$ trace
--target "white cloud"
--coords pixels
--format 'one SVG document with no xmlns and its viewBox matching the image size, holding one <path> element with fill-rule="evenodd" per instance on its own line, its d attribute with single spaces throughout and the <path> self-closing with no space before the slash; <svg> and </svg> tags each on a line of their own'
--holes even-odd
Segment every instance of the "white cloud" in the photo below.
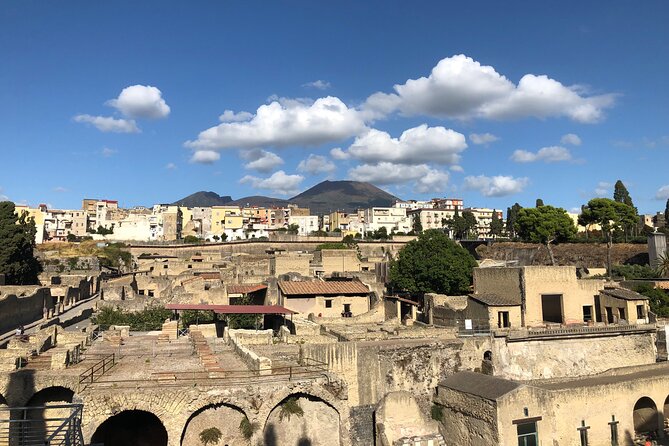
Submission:
<svg viewBox="0 0 669 446">
<path fill-rule="evenodd" d="M 253 114 L 245 111 L 237 112 L 237 113 L 231 110 L 225 110 L 224 113 L 219 116 L 219 120 L 222 122 L 241 122 L 250 120 L 253 116 Z"/>
<path fill-rule="evenodd" d="M 120 111 L 123 115 L 133 118 L 147 118 L 154 119 L 167 117 L 170 112 L 170 108 L 162 97 L 162 92 L 157 88 L 152 86 L 134 85 L 123 89 L 117 98 L 107 101 L 106 104 L 111 106 Z"/>
<path fill-rule="evenodd" d="M 665 186 L 660 187 L 656 193 L 655 198 L 659 200 L 664 200 L 669 199 L 669 185 L 665 185 Z"/>
<path fill-rule="evenodd" d="M 53 191 L 59 193 L 64 193 L 69 191 L 68 189 L 62 186 L 58 186 L 54 188 L 53 187 Z"/>
<path fill-rule="evenodd" d="M 361 115 L 357 110 L 347 107 L 339 98 L 328 96 L 310 103 L 297 99 L 280 99 L 259 107 L 253 118 L 245 122 L 225 122 L 201 132 L 196 140 L 186 142 L 186 146 L 197 149 L 208 149 L 282 147 L 297 145 L 314 146 L 333 141 L 342 140 L 361 133 L 366 127 Z"/>
<path fill-rule="evenodd" d="M 330 150 L 330 155 L 333 159 L 340 160 L 346 160 L 350 158 L 350 155 L 345 151 L 338 147 Z"/>
<path fill-rule="evenodd" d="M 481 175 L 477 176 L 469 176 L 464 179 L 464 188 L 479 191 L 483 196 L 490 197 L 500 197 L 520 193 L 529 182 L 528 178 L 515 178 L 511 176 L 495 176 L 491 177 Z"/>
<path fill-rule="evenodd" d="M 499 140 L 500 138 L 490 133 L 486 133 L 480 134 L 473 133 L 468 136 L 473 144 L 482 145 L 487 145 L 491 143 Z"/>
<path fill-rule="evenodd" d="M 606 196 L 610 194 L 610 189 L 612 186 L 612 184 L 607 182 L 599 182 L 596 188 L 595 189 L 595 193 L 596 195 L 601 197 Z"/>
<path fill-rule="evenodd" d="M 580 137 L 578 135 L 571 133 L 570 133 L 563 135 L 561 138 L 561 143 L 563 144 L 567 144 L 577 146 L 581 145 L 582 141 Z"/>
<path fill-rule="evenodd" d="M 418 193 L 440 192 L 444 190 L 448 184 L 449 178 L 448 172 L 444 172 L 433 169 L 430 169 L 427 173 L 416 181 L 415 190 Z"/>
<path fill-rule="evenodd" d="M 244 151 L 241 154 L 242 158 L 250 161 L 243 167 L 265 173 L 271 172 L 277 167 L 284 164 L 284 160 L 277 155 L 271 152 L 259 149 Z"/>
<path fill-rule="evenodd" d="M 109 148 L 108 147 L 104 147 L 101 151 L 101 155 L 104 157 L 110 157 L 114 155 L 119 152 L 115 149 Z"/>
<path fill-rule="evenodd" d="M 5 194 L 4 195 L 4 190 L 1 186 L 0 188 L 0 201 L 9 201 L 9 197 Z"/>
<path fill-rule="evenodd" d="M 191 163 L 208 164 L 212 164 L 220 159 L 220 155 L 218 152 L 209 150 L 199 150 L 194 152 L 190 160 Z"/>
<path fill-rule="evenodd" d="M 139 133 L 140 131 L 134 120 L 118 119 L 112 117 L 94 116 L 86 114 L 80 114 L 73 118 L 75 122 L 92 124 L 94 126 L 99 130 L 103 132 L 124 133 Z"/>
<path fill-rule="evenodd" d="M 460 152 L 464 151 L 467 146 L 464 135 L 449 129 L 440 126 L 436 127 L 429 127 L 425 124 L 404 131 L 399 138 L 392 138 L 388 133 L 371 128 L 367 133 L 356 138 L 347 153 L 352 157 L 369 163 L 385 161 L 398 164 L 420 164 L 431 162 L 442 164 L 457 164 L 460 159 Z"/>
<path fill-rule="evenodd" d="M 169 162 L 171 163 L 166 164 L 165 169 L 172 170 L 173 170 L 177 169 L 177 165 L 175 163 Z"/>
<path fill-rule="evenodd" d="M 244 176 L 239 182 L 243 184 L 250 184 L 255 189 L 260 189 L 267 190 L 280 195 L 296 195 L 299 191 L 299 185 L 304 179 L 304 177 L 300 175 L 288 175 L 282 170 L 280 170 L 271 175 L 269 178 L 260 178 L 248 175 Z"/>
<path fill-rule="evenodd" d="M 314 88 L 320 90 L 325 90 L 330 88 L 331 86 L 330 82 L 325 81 L 320 79 L 315 81 L 314 81 L 303 84 L 302 87 L 309 88 Z"/>
<path fill-rule="evenodd" d="M 297 168 L 298 171 L 314 175 L 325 173 L 332 173 L 336 168 L 334 163 L 323 156 L 310 154 L 307 159 L 301 160 Z"/>
<path fill-rule="evenodd" d="M 566 117 L 578 122 L 591 123 L 601 120 L 605 110 L 613 105 L 616 95 L 585 96 L 582 86 L 565 86 L 559 82 L 544 75 L 525 74 L 516 85 L 491 67 L 482 64 L 462 54 L 443 59 L 433 68 L 429 76 L 410 80 L 394 86 L 395 94 L 377 93 L 370 96 L 363 107 L 371 117 L 379 117 L 396 110 L 408 115 L 426 115 L 444 118 L 466 119 L 477 118 L 502 119 Z"/>
<path fill-rule="evenodd" d="M 441 181 L 448 180 L 448 174 L 432 168 L 425 164 L 417 165 L 404 165 L 387 162 L 382 162 L 375 164 L 363 164 L 353 168 L 348 171 L 349 178 L 356 181 L 361 181 L 368 182 L 379 185 L 401 184 L 419 180 L 422 178 L 428 178 L 421 184 L 416 183 L 416 189 L 420 188 L 424 189 L 435 184 L 436 179 L 440 179 Z"/>
<path fill-rule="evenodd" d="M 523 150 L 518 150 L 514 151 L 511 157 L 511 160 L 521 163 L 527 163 L 541 161 L 548 163 L 554 162 L 567 161 L 571 160 L 572 158 L 571 154 L 568 149 L 558 146 L 553 146 L 549 147 L 540 148 L 536 153 Z"/>
<path fill-rule="evenodd" d="M 458 165 L 454 165 L 449 167 L 450 170 L 456 172 L 464 172 L 464 168 L 462 166 Z"/>
</svg>

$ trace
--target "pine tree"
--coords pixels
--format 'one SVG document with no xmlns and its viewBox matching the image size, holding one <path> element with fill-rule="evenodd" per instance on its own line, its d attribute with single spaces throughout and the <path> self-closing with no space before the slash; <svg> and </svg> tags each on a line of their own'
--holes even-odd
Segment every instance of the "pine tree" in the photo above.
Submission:
<svg viewBox="0 0 669 446">
<path fill-rule="evenodd" d="M 544 206 L 544 203 L 542 199 L 541 198 L 537 198 L 539 199 L 536 199 L 536 202 L 535 207 L 539 207 Z"/>
<path fill-rule="evenodd" d="M 667 199 L 667 200 L 664 213 L 665 219 L 665 227 L 668 226 L 669 226 L 669 199 Z"/>
<path fill-rule="evenodd" d="M 38 283 L 38 275 L 41 270 L 41 265 L 34 255 L 35 239 L 36 231 L 34 221 L 27 219 L 25 214 L 15 215 L 15 204 L 8 201 L 0 202 L 0 274 L 4 274 L 6 283 L 10 285 L 29 285 Z"/>
<path fill-rule="evenodd" d="M 490 234 L 495 238 L 501 235 L 504 227 L 502 219 L 500 219 L 498 214 L 496 210 L 493 210 L 492 218 L 490 224 Z"/>
</svg>

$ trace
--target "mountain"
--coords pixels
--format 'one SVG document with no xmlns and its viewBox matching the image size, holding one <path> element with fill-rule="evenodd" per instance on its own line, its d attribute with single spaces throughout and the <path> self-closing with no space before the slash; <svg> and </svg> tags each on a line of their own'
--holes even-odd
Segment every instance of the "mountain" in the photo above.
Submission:
<svg viewBox="0 0 669 446">
<path fill-rule="evenodd" d="M 295 204 L 311 210 L 312 215 L 323 214 L 338 210 L 351 212 L 359 208 L 380 207 L 387 207 L 392 205 L 398 198 L 369 183 L 354 181 L 330 181 L 326 180 L 299 194 L 289 199 L 282 199 L 263 196 L 254 196 L 244 197 L 233 201 L 230 196 L 220 196 L 213 192 L 197 192 L 174 203 L 180 205 L 190 207 L 200 207 L 220 205 L 271 207 L 282 207 L 288 204 Z"/>
<path fill-rule="evenodd" d="M 338 210 L 351 212 L 358 208 L 381 207 L 391 206 L 398 198 L 369 183 L 354 181 L 330 181 L 326 180 L 318 184 L 296 196 L 289 199 L 288 202 L 310 208 L 312 214 L 322 214 Z"/>
<path fill-rule="evenodd" d="M 284 199 L 275 198 L 264 196 L 247 196 L 227 203 L 227 205 L 234 205 L 243 207 L 247 206 L 254 207 L 252 206 L 263 207 L 279 207 L 286 206 L 290 202 Z"/>
<path fill-rule="evenodd" d="M 233 201 L 231 196 L 219 196 L 217 193 L 209 191 L 200 191 L 174 202 L 173 205 L 189 207 L 208 207 L 220 205 L 225 205 Z"/>
</svg>

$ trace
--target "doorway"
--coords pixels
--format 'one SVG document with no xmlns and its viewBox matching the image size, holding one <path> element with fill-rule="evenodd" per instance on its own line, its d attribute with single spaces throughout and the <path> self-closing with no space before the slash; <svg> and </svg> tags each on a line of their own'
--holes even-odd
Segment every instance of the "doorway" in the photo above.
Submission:
<svg viewBox="0 0 669 446">
<path fill-rule="evenodd" d="M 562 302 L 562 294 L 553 294 L 549 295 L 541 295 L 542 311 L 542 317 L 544 322 L 563 323 Z"/>
</svg>

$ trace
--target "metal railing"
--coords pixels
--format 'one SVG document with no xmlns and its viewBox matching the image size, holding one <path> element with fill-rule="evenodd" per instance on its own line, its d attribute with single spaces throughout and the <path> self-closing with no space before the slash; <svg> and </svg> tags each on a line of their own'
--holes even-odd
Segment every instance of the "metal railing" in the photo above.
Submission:
<svg viewBox="0 0 669 446">
<path fill-rule="evenodd" d="M 83 405 L 79 404 L 63 404 L 61 405 L 51 405 L 32 407 L 0 407 L 0 445 L 23 446 L 85 446 L 81 426 L 81 421 Z"/>
<path fill-rule="evenodd" d="M 265 368 L 254 370 L 225 370 L 218 372 L 209 372 L 205 370 L 191 371 L 168 371 L 154 372 L 150 378 L 132 379 L 105 379 L 92 382 L 96 387 L 106 386 L 119 387 L 142 387 L 189 386 L 196 385 L 233 386 L 247 384 L 261 384 L 283 382 L 307 381 L 322 378 L 330 379 L 328 372 L 328 364 L 311 358 L 304 358 L 302 365 Z"/>
<path fill-rule="evenodd" d="M 103 356 L 102 358 L 85 371 L 80 374 L 79 379 L 79 384 L 93 383 L 103 375 L 116 364 L 116 358 L 114 353 Z"/>
<path fill-rule="evenodd" d="M 545 328 L 535 328 L 524 330 L 512 330 L 508 332 L 509 339 L 538 338 L 538 337 L 555 336 L 584 335 L 590 334 L 628 332 L 652 331 L 656 330 L 655 324 L 612 324 L 610 325 L 565 327 Z"/>
</svg>

